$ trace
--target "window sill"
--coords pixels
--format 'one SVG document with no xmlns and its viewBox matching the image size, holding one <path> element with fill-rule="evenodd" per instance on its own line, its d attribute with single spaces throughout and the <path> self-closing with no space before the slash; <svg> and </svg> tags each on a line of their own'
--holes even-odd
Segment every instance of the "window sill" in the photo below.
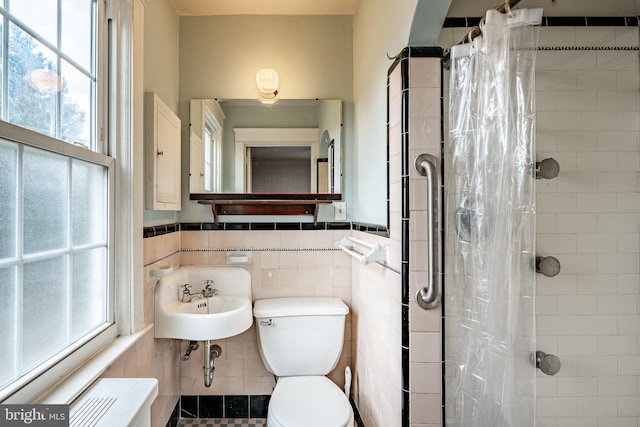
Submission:
<svg viewBox="0 0 640 427">
<path fill-rule="evenodd" d="M 70 404 L 102 375 L 106 370 L 110 366 L 148 332 L 153 328 L 153 324 L 145 324 L 141 330 L 131 335 L 118 337 L 98 353 L 70 375 L 49 392 L 37 399 L 37 403 L 44 404 Z"/>
</svg>

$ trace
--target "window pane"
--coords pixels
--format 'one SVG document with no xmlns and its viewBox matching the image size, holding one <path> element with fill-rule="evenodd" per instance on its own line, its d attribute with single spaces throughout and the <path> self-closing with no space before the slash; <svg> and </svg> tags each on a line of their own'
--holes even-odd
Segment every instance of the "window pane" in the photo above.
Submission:
<svg viewBox="0 0 640 427">
<path fill-rule="evenodd" d="M 106 322 L 106 297 L 107 281 L 106 262 L 107 256 L 105 247 L 77 253 L 73 255 L 73 276 L 71 326 L 71 342 L 75 341 Z"/>
<path fill-rule="evenodd" d="M 10 25 L 8 88 L 8 121 L 50 136 L 56 136 L 55 122 L 56 112 L 56 94 L 59 84 L 55 56 L 52 52 L 13 24 Z"/>
<path fill-rule="evenodd" d="M 61 106 L 61 139 L 68 142 L 78 142 L 90 149 L 91 117 L 91 95 L 93 82 L 90 78 L 80 72 L 66 61 L 62 61 L 61 69 L 62 73 Z"/>
<path fill-rule="evenodd" d="M 61 51 L 88 71 L 91 71 L 93 67 L 91 66 L 92 54 L 91 48 L 92 44 L 92 6 L 95 1 L 87 0 L 62 0 L 61 19 L 62 23 L 61 34 Z"/>
<path fill-rule="evenodd" d="M 13 393 L 20 378 L 31 383 L 19 392 L 28 394 L 48 388 L 47 379 L 62 374 L 57 362 L 72 351 L 81 356 L 87 350 L 83 343 L 97 337 L 100 343 L 113 333 L 113 327 L 102 337 L 102 327 L 113 320 L 113 292 L 109 273 L 112 263 L 108 227 L 112 220 L 109 168 L 71 157 L 68 150 L 42 138 L 32 139 L 32 132 L 16 129 L 15 142 L 8 140 L 4 131 L 0 137 L 0 305 L 0 400 Z M 98 62 L 108 69 L 108 50 L 98 50 L 96 34 L 105 32 L 104 5 L 96 0 L 0 0 L 0 119 L 50 137 L 96 149 L 96 128 L 103 118 L 96 115 L 98 97 L 96 72 Z M 106 164 L 108 157 L 75 150 L 75 155 Z M 52 371 L 36 379 L 36 367 Z"/>
<path fill-rule="evenodd" d="M 24 238 L 24 254 L 31 254 L 56 249 L 66 248 L 68 244 L 68 180 L 68 169 L 69 159 L 61 155 L 30 147 L 25 147 L 23 156 Z"/>
<path fill-rule="evenodd" d="M 0 309 L 0 342 L 3 346 L 0 350 L 0 388 L 13 381 L 16 375 L 15 359 L 14 355 L 16 331 L 16 267 L 10 267 L 8 268 L 0 269 L 0 301 L 2 304 L 2 309 Z"/>
<path fill-rule="evenodd" d="M 107 222 L 106 177 L 106 170 L 100 166 L 73 158 L 72 163 L 72 202 L 73 236 L 72 241 L 74 246 L 82 245 L 97 244 L 101 243 L 106 245 L 107 231 Z M 100 264 L 104 263 L 103 259 Z"/>
<path fill-rule="evenodd" d="M 10 13 L 31 29 L 45 39 L 55 44 L 57 31 L 57 19 L 58 13 L 57 4 L 57 0 L 10 0 Z"/>
<path fill-rule="evenodd" d="M 67 255 L 42 261 L 25 264 L 23 270 L 22 323 L 23 327 L 21 353 L 22 362 L 21 373 L 27 372 L 39 363 L 47 359 L 65 347 L 67 340 L 67 315 L 68 309 L 66 296 L 67 292 Z"/>
<path fill-rule="evenodd" d="M 12 258 L 16 258 L 16 207 L 17 185 L 17 169 L 18 149 L 16 144 L 6 141 L 0 140 L 0 219 L 0 259 Z"/>
</svg>

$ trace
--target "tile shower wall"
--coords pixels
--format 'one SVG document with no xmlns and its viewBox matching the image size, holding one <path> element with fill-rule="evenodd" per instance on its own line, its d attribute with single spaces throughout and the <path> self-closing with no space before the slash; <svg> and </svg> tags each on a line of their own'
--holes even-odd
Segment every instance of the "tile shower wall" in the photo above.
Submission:
<svg viewBox="0 0 640 427">
<path fill-rule="evenodd" d="M 640 288 L 639 283 L 640 145 L 639 74 L 637 50 L 585 50 L 581 51 L 540 51 L 538 57 L 537 76 L 537 108 L 538 114 L 537 161 L 553 156 L 561 165 L 558 179 L 537 181 L 537 252 L 557 257 L 562 265 L 561 273 L 553 278 L 538 276 L 536 304 L 538 349 L 558 355 L 562 362 L 562 370 L 554 377 L 538 375 L 538 427 L 583 426 L 638 426 L 640 419 Z M 567 46 L 638 47 L 638 27 L 612 27 L 578 28 L 541 28 L 540 46 Z"/>
<path fill-rule="evenodd" d="M 356 360 L 355 391 L 354 396 L 364 423 L 368 426 L 438 426 L 441 419 L 441 390 L 442 376 L 440 340 L 441 307 L 426 311 L 419 308 L 413 299 L 415 292 L 425 284 L 427 247 L 426 236 L 426 180 L 413 171 L 410 161 L 425 151 L 440 158 L 441 130 L 441 52 L 437 49 L 407 49 L 400 60 L 392 68 L 388 82 L 389 238 L 385 239 L 363 234 L 360 239 L 391 246 L 390 269 L 374 264 L 363 266 L 353 261 L 354 352 Z M 427 55 L 438 57 L 419 57 Z"/>
<path fill-rule="evenodd" d="M 640 278 L 639 274 L 640 174 L 640 129 L 638 47 L 639 37 L 637 27 L 544 27 L 540 29 L 540 47 L 580 47 L 585 50 L 544 50 L 538 52 L 536 79 L 537 93 L 537 161 L 553 156 L 560 164 L 560 176 L 554 180 L 537 180 L 537 254 L 557 256 L 562 266 L 561 273 L 552 279 L 538 274 L 536 302 L 538 350 L 559 355 L 563 369 L 554 377 L 537 374 L 537 427 L 583 427 L 640 426 Z M 470 30 L 463 28 L 445 28 L 441 35 L 441 46 L 450 46 Z M 628 49 L 608 50 L 615 47 Z"/>
<path fill-rule="evenodd" d="M 415 171 L 412 160 L 422 153 L 432 154 L 437 160 L 441 158 L 442 120 L 442 69 L 440 57 L 419 57 L 409 59 L 409 123 L 408 127 L 409 155 L 409 208 L 410 212 L 409 231 L 409 303 L 410 320 L 409 324 L 410 340 L 410 419 L 412 427 L 435 427 L 441 425 L 442 379 L 441 322 L 442 314 L 442 304 L 428 310 L 421 309 L 415 301 L 415 293 L 427 284 L 427 278 L 432 272 L 427 270 L 427 254 L 430 249 L 427 241 L 428 211 L 426 179 Z M 436 230 L 442 227 L 440 219 L 440 209 L 436 209 L 434 216 L 436 221 Z M 436 277 L 441 273 L 436 264 Z M 435 200 L 441 199 L 440 195 L 435 194 Z M 434 235 L 437 240 L 439 233 L 435 230 Z M 439 167 L 436 175 L 440 175 Z"/>
<path fill-rule="evenodd" d="M 226 265 L 226 250 L 251 250 L 252 262 L 245 266 L 251 273 L 253 299 L 298 296 L 337 296 L 351 306 L 351 257 L 335 248 L 335 243 L 344 237 L 345 230 L 331 230 L 309 231 L 181 231 L 181 254 L 180 265 Z M 270 394 L 275 384 L 273 375 L 266 371 L 259 354 L 255 328 L 251 327 L 248 331 L 238 336 L 215 342 L 222 347 L 222 356 L 215 361 L 215 375 L 211 388 L 205 388 L 202 374 L 203 354 L 201 350 L 194 352 L 189 361 L 181 362 L 181 395 L 253 395 Z M 340 361 L 329 377 L 341 387 L 344 383 L 344 368 L 352 364 L 351 351 L 351 313 L 347 318 L 344 346 Z"/>
</svg>

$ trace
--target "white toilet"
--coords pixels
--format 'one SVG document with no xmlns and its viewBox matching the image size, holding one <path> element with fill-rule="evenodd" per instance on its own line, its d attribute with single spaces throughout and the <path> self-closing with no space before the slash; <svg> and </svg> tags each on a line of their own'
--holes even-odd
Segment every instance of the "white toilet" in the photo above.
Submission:
<svg viewBox="0 0 640 427">
<path fill-rule="evenodd" d="M 269 427 L 353 427 L 354 416 L 348 398 L 341 389 L 325 376 L 334 369 L 339 359 L 343 345 L 345 318 L 349 308 L 338 298 L 307 297 L 299 298 L 280 298 L 257 300 L 254 306 L 254 316 L 256 320 L 259 350 L 266 369 L 278 377 L 277 382 L 269 402 L 267 423 Z"/>
</svg>

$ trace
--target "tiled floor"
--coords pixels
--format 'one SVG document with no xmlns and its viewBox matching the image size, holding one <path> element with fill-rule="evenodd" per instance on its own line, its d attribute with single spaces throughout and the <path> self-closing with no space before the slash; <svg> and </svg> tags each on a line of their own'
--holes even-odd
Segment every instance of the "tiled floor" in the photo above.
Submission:
<svg viewBox="0 0 640 427">
<path fill-rule="evenodd" d="M 207 419 L 195 418 L 181 418 L 178 423 L 178 427 L 191 427 L 195 426 L 202 427 L 266 427 L 267 423 L 266 419 L 259 418 L 245 419 L 229 419 L 211 418 Z"/>
</svg>

